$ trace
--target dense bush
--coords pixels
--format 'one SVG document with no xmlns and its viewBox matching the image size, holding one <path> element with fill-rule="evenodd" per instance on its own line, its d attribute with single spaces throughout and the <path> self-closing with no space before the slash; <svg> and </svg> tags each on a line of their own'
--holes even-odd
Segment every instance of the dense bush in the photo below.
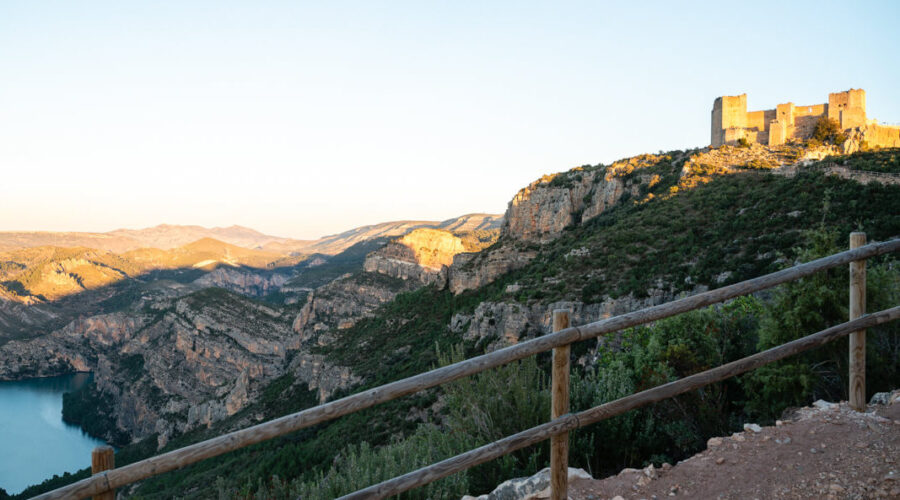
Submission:
<svg viewBox="0 0 900 500">
<path fill-rule="evenodd" d="M 596 363 L 573 377 L 572 394 L 573 409 L 583 410 L 702 371 L 745 356 L 753 351 L 757 318 L 761 307 L 756 299 L 742 298 L 720 307 L 714 307 L 677 316 L 649 326 L 630 329 L 622 333 L 618 341 L 601 345 Z M 650 462 L 672 462 L 690 455 L 702 448 L 709 437 L 726 433 L 741 423 L 741 389 L 735 381 L 729 380 L 606 420 L 573 433 L 571 462 L 596 474 L 612 473 L 624 467 L 642 466 Z"/>
<path fill-rule="evenodd" d="M 852 170 L 857 170 L 900 174 L 900 148 L 889 148 L 872 151 L 861 151 L 845 156 L 827 159 L 847 167 Z"/>
<path fill-rule="evenodd" d="M 763 367 L 742 378 L 747 395 L 747 413 L 770 422 L 789 407 L 804 405 L 815 399 L 846 400 L 848 387 L 848 340 L 844 338 L 804 354 Z M 774 347 L 848 320 L 849 280 L 847 269 L 843 267 L 818 273 L 779 287 L 761 318 L 758 349 L 762 350 Z M 867 336 L 867 397 L 878 391 L 894 388 L 900 377 L 900 325 L 894 322 L 869 330 Z M 876 311 L 900 304 L 900 271 L 894 261 L 869 262 L 867 284 L 868 311 Z M 833 254 L 844 249 L 837 245 L 838 233 L 821 227 L 807 233 L 807 245 L 798 252 L 798 261 L 807 261 Z"/>
<path fill-rule="evenodd" d="M 838 122 L 823 115 L 817 121 L 813 129 L 812 140 L 822 143 L 828 142 L 837 145 L 841 145 L 846 141 L 847 137 L 841 129 Z"/>
<path fill-rule="evenodd" d="M 130 440 L 128 435 L 118 430 L 113 416 L 110 411 L 113 407 L 113 402 L 110 396 L 99 391 L 95 383 L 91 381 L 75 391 L 63 393 L 63 408 L 62 417 L 64 422 L 73 425 L 78 425 L 89 435 L 108 440 L 117 446 L 127 444 Z"/>
</svg>

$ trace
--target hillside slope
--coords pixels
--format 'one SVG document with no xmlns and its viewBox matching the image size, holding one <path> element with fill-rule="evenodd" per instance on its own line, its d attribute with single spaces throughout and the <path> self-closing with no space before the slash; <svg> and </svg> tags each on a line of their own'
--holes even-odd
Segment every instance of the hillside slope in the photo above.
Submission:
<svg viewBox="0 0 900 500">
<path fill-rule="evenodd" d="M 309 305 L 322 298 L 322 321 L 310 320 L 309 311 L 290 311 L 295 327 L 301 322 L 301 345 L 282 376 L 258 387 L 258 395 L 237 413 L 212 423 L 209 429 L 171 436 L 168 448 L 244 426 L 251 415 L 254 420 L 272 418 L 321 400 L 422 372 L 438 363 L 437 347 L 444 353 L 461 344 L 470 355 L 548 332 L 551 310 L 560 307 L 572 310 L 572 324 L 580 324 L 777 269 L 800 256 L 798 250 L 809 228 L 823 224 L 840 235 L 862 227 L 873 241 L 900 235 L 900 186 L 877 183 L 865 184 L 824 173 L 822 163 L 799 166 L 790 176 L 770 167 L 794 163 L 801 157 L 788 151 L 771 153 L 775 166 L 751 163 L 769 152 L 734 150 L 731 164 L 712 163 L 710 151 L 695 150 L 637 157 L 606 166 L 585 167 L 539 180 L 510 205 L 500 240 L 482 252 L 456 254 L 445 284 L 411 290 L 406 282 L 378 282 L 377 273 L 353 273 L 310 295 Z M 387 445 L 403 436 L 415 436 L 420 422 L 440 425 L 448 418 L 441 406 L 431 407 L 440 394 L 433 391 L 288 437 L 143 483 L 136 491 L 149 498 L 163 498 L 176 494 L 195 499 L 222 492 L 257 490 L 257 481 L 272 474 L 290 482 L 289 491 L 327 491 L 316 486 L 323 477 L 341 477 L 340 460 L 358 452 L 334 447 L 334 442 Z M 620 429 L 619 439 L 637 447 L 624 457 L 611 447 L 608 460 L 647 461 L 653 453 L 691 454 L 704 434 L 730 425 L 718 420 L 712 427 L 689 431 L 658 424 L 641 440 Z M 352 321 L 342 323 L 333 312 L 361 287 L 373 286 L 373 297 Z M 474 492 L 495 485 L 499 466 L 509 478 L 527 462 L 527 455 L 518 465 L 493 466 L 469 477 L 474 488 L 448 491 Z M 578 366 L 604 368 L 606 346 L 601 342 L 576 347 Z M 718 352 L 719 362 L 738 351 L 708 351 L 673 343 L 674 351 Z M 680 363 L 670 377 L 690 373 L 702 360 Z M 662 414 L 648 412 L 649 421 L 679 414 L 667 405 Z M 583 456 L 600 469 L 612 466 L 602 458 Z M 728 405 L 709 413 L 726 417 L 736 410 Z M 685 408 L 709 408 L 692 400 Z M 322 393 L 323 373 L 331 385 Z M 521 422 L 503 421 L 513 430 Z M 379 468 L 384 475 L 395 469 Z"/>
</svg>

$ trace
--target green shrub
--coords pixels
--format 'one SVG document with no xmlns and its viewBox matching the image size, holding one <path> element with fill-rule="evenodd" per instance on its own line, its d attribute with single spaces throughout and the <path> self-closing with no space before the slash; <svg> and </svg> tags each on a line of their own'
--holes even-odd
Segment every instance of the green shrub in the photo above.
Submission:
<svg viewBox="0 0 900 500">
<path fill-rule="evenodd" d="M 448 433 L 433 424 L 423 424 L 409 437 L 396 440 L 377 449 L 364 442 L 358 445 L 351 445 L 343 449 L 327 472 L 320 472 L 314 480 L 289 482 L 274 476 L 269 482 L 259 480 L 251 498 L 262 500 L 278 499 L 291 500 L 298 498 L 313 500 L 330 500 L 450 457 L 471 446 L 469 437 Z M 465 473 L 460 473 L 394 497 L 402 499 L 458 499 L 469 491 L 469 476 Z M 227 486 L 225 481 L 221 479 L 216 482 L 220 498 L 231 498 L 240 493 Z"/>
<path fill-rule="evenodd" d="M 846 141 L 847 137 L 841 129 L 838 123 L 834 120 L 822 115 L 817 121 L 813 130 L 812 139 L 821 143 L 828 142 L 837 145 L 841 145 Z"/>
<path fill-rule="evenodd" d="M 748 396 L 746 403 L 748 414 L 770 421 L 779 416 L 786 408 L 805 405 L 816 399 L 834 401 L 847 399 L 848 376 L 847 339 L 842 339 L 797 356 L 769 365 L 742 377 L 742 383 Z M 844 322 L 848 319 L 849 286 L 847 269 L 843 267 L 820 272 L 777 288 L 760 321 L 759 350 L 768 349 Z M 893 389 L 900 378 L 900 327 L 894 322 L 868 331 L 867 338 L 867 397 L 878 391 Z M 900 272 L 892 261 L 870 263 L 867 291 L 868 310 L 875 311 L 896 305 L 900 299 Z M 836 244 L 841 234 L 821 225 L 805 233 L 805 246 L 797 251 L 799 261 L 804 262 L 836 253 L 844 249 Z"/>
<path fill-rule="evenodd" d="M 688 313 L 661 321 L 651 326 L 629 329 L 623 333 L 620 341 L 602 345 L 598 351 L 599 360 L 583 373 L 573 377 L 572 392 L 573 410 L 583 410 L 705 370 L 753 353 L 757 317 L 762 305 L 754 298 L 742 298 L 725 305 Z M 611 473 L 628 466 L 642 466 L 651 460 L 672 462 L 702 449 L 708 437 L 722 434 L 737 426 L 742 409 L 736 402 L 740 400 L 740 387 L 732 379 L 603 421 L 573 433 L 572 462 L 597 474 Z"/>
</svg>

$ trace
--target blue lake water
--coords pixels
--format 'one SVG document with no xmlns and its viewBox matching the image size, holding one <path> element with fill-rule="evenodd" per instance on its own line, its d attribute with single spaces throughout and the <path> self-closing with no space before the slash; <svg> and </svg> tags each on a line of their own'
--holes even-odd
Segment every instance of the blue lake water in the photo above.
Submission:
<svg viewBox="0 0 900 500">
<path fill-rule="evenodd" d="M 57 474 L 76 471 L 90 466 L 92 449 L 104 443 L 87 435 L 78 427 L 65 424 L 62 420 L 62 394 L 76 389 L 89 381 L 91 375 L 86 372 L 72 375 L 33 379 L 11 382 L 0 382 L 0 486 L 10 494 L 18 493 L 26 487 L 38 483 Z"/>
</svg>

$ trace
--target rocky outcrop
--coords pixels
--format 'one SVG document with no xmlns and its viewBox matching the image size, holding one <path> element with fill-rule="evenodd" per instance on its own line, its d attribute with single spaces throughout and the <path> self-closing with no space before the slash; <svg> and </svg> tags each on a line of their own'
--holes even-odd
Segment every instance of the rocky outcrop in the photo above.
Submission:
<svg viewBox="0 0 900 500">
<path fill-rule="evenodd" d="M 848 154 L 856 152 L 869 147 L 895 148 L 900 147 L 900 127 L 882 125 L 875 123 L 870 123 L 863 127 L 857 127 L 846 131 L 847 138 L 841 146 L 842 154 Z"/>
<path fill-rule="evenodd" d="M 519 191 L 509 203 L 502 232 L 512 238 L 526 241 L 543 242 L 556 239 L 565 227 L 572 225 L 580 220 L 580 215 L 585 209 L 585 199 L 593 186 L 593 182 L 598 173 L 594 172 L 572 174 L 566 172 L 549 176 L 545 176 Z M 613 187 L 613 191 L 618 191 L 617 187 Z"/>
<path fill-rule="evenodd" d="M 50 334 L 28 341 L 14 341 L 0 347 L 0 379 L 54 375 L 76 371 L 93 371 L 97 391 L 113 401 L 113 416 L 117 428 L 136 439 L 160 432 L 164 443 L 169 435 L 212 423 L 238 412 L 254 399 L 269 380 L 284 373 L 287 351 L 299 348 L 299 336 L 290 329 L 290 320 L 285 313 L 219 290 L 211 289 L 174 299 L 163 299 L 148 305 L 152 313 L 117 313 L 81 318 Z"/>
<path fill-rule="evenodd" d="M 294 358 L 288 370 L 293 373 L 297 379 L 306 383 L 309 390 L 317 391 L 319 402 L 324 403 L 335 390 L 349 387 L 361 381 L 359 377 L 353 375 L 348 367 L 335 366 L 328 364 L 323 356 L 304 353 L 300 353 Z"/>
<path fill-rule="evenodd" d="M 376 273 L 361 273 L 357 275 L 346 275 L 328 284 L 316 289 L 308 295 L 306 303 L 294 320 L 292 326 L 294 331 L 298 333 L 300 342 L 314 341 L 323 344 L 328 343 L 332 337 L 320 335 L 331 330 L 339 330 L 351 327 L 361 318 L 369 316 L 379 306 L 391 300 L 399 293 L 417 288 L 421 283 L 408 281 L 382 276 Z"/>
<path fill-rule="evenodd" d="M 490 493 L 476 497 L 465 495 L 461 500 L 533 500 L 549 498 L 550 492 L 550 467 L 543 469 L 531 477 L 518 478 L 505 481 Z M 594 479 L 589 473 L 582 469 L 569 467 L 568 472 L 568 481 L 573 482 L 577 480 Z"/>
<path fill-rule="evenodd" d="M 254 272 L 249 270 L 224 267 L 220 267 L 208 273 L 194 281 L 195 284 L 205 287 L 216 287 L 225 289 L 248 296 L 260 297 L 279 290 L 290 278 L 284 274 Z"/>
<path fill-rule="evenodd" d="M 0 288 L 0 344 L 12 338 L 29 337 L 39 333 L 47 333 L 42 331 L 47 325 L 55 323 L 64 314 L 52 305 L 29 296 L 25 297 L 14 296 Z"/>
<path fill-rule="evenodd" d="M 662 303 L 672 299 L 671 295 L 660 291 L 651 291 L 652 295 L 644 299 L 636 299 L 630 296 L 617 299 L 607 299 L 601 303 L 587 304 L 577 301 L 560 301 L 547 304 L 535 304 L 527 305 L 510 302 L 483 302 L 477 306 L 472 314 L 455 314 L 451 319 L 450 330 L 460 334 L 467 340 L 472 340 L 490 350 L 518 343 L 520 341 L 543 335 L 552 331 L 552 312 L 558 309 L 569 311 L 571 325 L 582 325 Z"/>
<path fill-rule="evenodd" d="M 478 253 L 463 253 L 456 256 L 453 264 L 448 271 L 448 287 L 455 295 L 464 291 L 478 288 L 492 282 L 498 277 L 506 273 L 526 266 L 537 254 L 536 250 L 529 248 L 521 248 L 514 244 L 506 244 L 489 251 Z"/>
<path fill-rule="evenodd" d="M 638 196 L 642 185 L 653 185 L 654 175 L 640 172 L 664 162 L 681 162 L 688 156 L 685 152 L 684 157 L 674 158 L 664 155 L 642 155 L 617 162 L 607 167 L 579 167 L 567 172 L 545 176 L 519 191 L 509 203 L 501 231 L 501 243 L 484 252 L 457 255 L 449 271 L 448 282 L 450 290 L 457 293 L 483 286 L 503 274 L 524 267 L 537 255 L 536 245 L 557 239 L 566 227 L 587 222 L 617 204 L 625 196 Z"/>
<path fill-rule="evenodd" d="M 655 166 L 662 161 L 680 160 L 661 155 L 642 155 L 617 162 L 605 168 L 595 167 L 579 167 L 566 172 L 545 176 L 519 191 L 509 203 L 502 228 L 502 234 L 512 239 L 539 243 L 549 241 L 559 236 L 566 227 L 588 221 L 617 203 L 626 192 L 637 196 L 639 185 L 650 182 L 650 176 L 642 177 L 640 170 Z"/>
<path fill-rule="evenodd" d="M 365 259 L 364 271 L 378 273 L 404 280 L 415 280 L 424 284 L 439 283 L 443 285 L 447 278 L 447 266 L 453 263 L 453 258 L 466 250 L 462 239 L 447 231 L 429 228 L 420 228 L 390 242 L 384 247 L 369 254 Z"/>
</svg>

